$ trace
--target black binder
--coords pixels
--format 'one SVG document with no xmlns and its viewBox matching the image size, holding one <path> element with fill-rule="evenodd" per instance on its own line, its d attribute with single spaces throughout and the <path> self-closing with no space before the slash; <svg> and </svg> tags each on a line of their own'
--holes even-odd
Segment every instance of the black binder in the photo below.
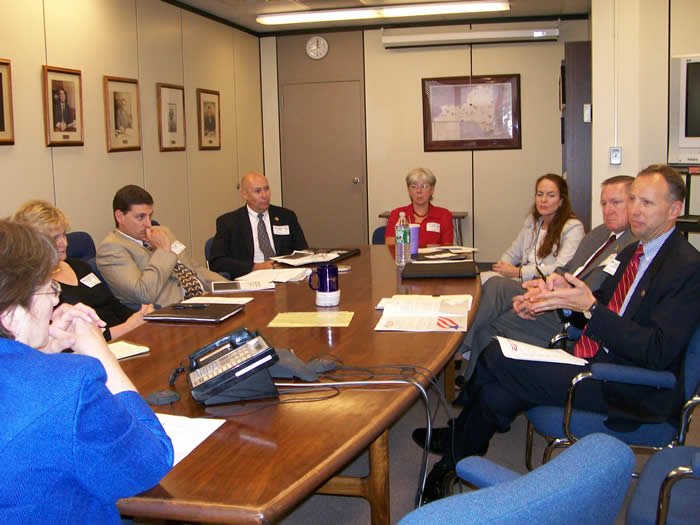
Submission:
<svg viewBox="0 0 700 525">
<path fill-rule="evenodd" d="M 459 278 L 474 277 L 480 274 L 475 261 L 462 261 L 461 262 L 439 263 L 408 263 L 402 272 L 402 279 L 431 278 Z"/>
<path fill-rule="evenodd" d="M 205 323 L 215 323 L 220 322 L 231 317 L 244 309 L 244 306 L 239 304 L 225 304 L 213 303 L 209 304 L 197 303 L 179 303 L 155 311 L 142 317 L 146 320 L 153 321 L 188 322 Z"/>
</svg>

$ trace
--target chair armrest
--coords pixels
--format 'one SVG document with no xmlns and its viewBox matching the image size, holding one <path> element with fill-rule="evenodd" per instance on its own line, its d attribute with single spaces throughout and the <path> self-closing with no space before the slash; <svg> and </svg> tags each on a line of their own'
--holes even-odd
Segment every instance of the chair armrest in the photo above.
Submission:
<svg viewBox="0 0 700 525">
<path fill-rule="evenodd" d="M 677 380 L 673 373 L 666 371 L 654 371 L 638 367 L 629 366 L 606 363 L 593 363 L 590 368 L 592 374 L 591 379 L 593 379 L 661 388 L 670 389 L 674 388 Z"/>
<path fill-rule="evenodd" d="M 478 456 L 473 456 L 462 459 L 456 464 L 456 473 L 461 479 L 478 488 L 484 488 L 514 480 L 522 476 L 519 474 L 497 464 Z"/>
</svg>

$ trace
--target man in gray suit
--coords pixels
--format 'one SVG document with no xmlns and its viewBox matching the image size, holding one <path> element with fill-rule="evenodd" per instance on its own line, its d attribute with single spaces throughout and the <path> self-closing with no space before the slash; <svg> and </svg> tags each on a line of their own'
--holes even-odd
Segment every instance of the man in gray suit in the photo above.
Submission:
<svg viewBox="0 0 700 525">
<path fill-rule="evenodd" d="M 483 287 L 478 311 L 461 347 L 460 352 L 471 352 L 469 365 L 465 373 L 465 379 L 469 379 L 476 363 L 478 355 L 496 335 L 514 338 L 527 343 L 546 347 L 554 335 L 561 331 L 563 324 L 556 312 L 547 312 L 535 317 L 526 313 L 522 297 L 524 284 L 514 281 L 508 286 L 489 286 L 490 280 Z M 629 230 L 627 214 L 627 202 L 629 187 L 634 178 L 629 176 L 617 176 L 605 180 L 602 184 L 600 200 L 604 223 L 591 231 L 583 238 L 576 252 L 568 264 L 555 270 L 556 274 L 572 273 L 587 284 L 591 290 L 596 291 L 608 275 L 605 271 L 607 261 L 634 240 Z"/>
<path fill-rule="evenodd" d="M 207 269 L 203 265 L 195 263 L 187 253 L 186 248 L 167 227 L 153 227 L 151 220 L 153 213 L 153 198 L 144 188 L 129 184 L 116 192 L 113 202 L 113 209 L 116 227 L 100 244 L 97 251 L 97 265 L 103 277 L 118 300 L 128 305 L 153 304 L 157 307 L 163 307 L 210 290 L 212 281 L 226 280 L 221 276 Z"/>
</svg>

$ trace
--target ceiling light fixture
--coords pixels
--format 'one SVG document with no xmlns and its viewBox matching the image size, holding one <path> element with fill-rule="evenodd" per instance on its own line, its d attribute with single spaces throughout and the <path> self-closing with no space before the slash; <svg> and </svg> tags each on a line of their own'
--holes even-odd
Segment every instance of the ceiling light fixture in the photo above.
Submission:
<svg viewBox="0 0 700 525">
<path fill-rule="evenodd" d="M 356 9 L 322 10 L 264 15 L 259 16 L 255 19 L 259 24 L 270 25 L 276 25 L 339 21 L 401 17 L 429 16 L 449 14 L 469 13 L 499 11 L 505 11 L 510 9 L 508 0 L 496 1 L 446 2 L 423 4 L 401 5 L 382 7 L 362 8 Z"/>
</svg>

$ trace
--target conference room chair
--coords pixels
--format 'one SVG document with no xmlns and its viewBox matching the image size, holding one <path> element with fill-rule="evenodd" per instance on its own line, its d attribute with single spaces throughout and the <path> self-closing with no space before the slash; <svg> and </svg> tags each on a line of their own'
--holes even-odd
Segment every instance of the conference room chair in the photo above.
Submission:
<svg viewBox="0 0 700 525">
<path fill-rule="evenodd" d="M 687 525 L 700 523 L 700 448 L 679 446 L 672 448 L 666 448 L 654 454 L 645 465 L 627 511 L 626 520 L 627 525 L 647 525 L 658 524 Z"/>
<path fill-rule="evenodd" d="M 205 243 L 204 249 L 206 265 L 209 270 L 209 260 L 211 249 L 213 243 L 214 237 L 210 237 Z M 226 272 L 217 272 L 222 276 L 227 279 L 231 279 L 230 273 Z"/>
<path fill-rule="evenodd" d="M 94 241 L 89 233 L 81 231 L 76 231 L 67 233 L 66 236 L 68 244 L 67 249 L 67 257 L 81 259 L 87 262 L 90 259 L 96 257 L 96 249 Z"/>
<path fill-rule="evenodd" d="M 481 490 L 451 496 L 420 507 L 403 518 L 398 525 L 426 525 L 481 524 L 495 525 L 533 523 L 538 525 L 592 523 L 601 525 L 614 523 L 625 496 L 634 466 L 634 454 L 624 443 L 607 435 L 593 434 L 582 439 L 548 463 L 522 476 L 481 457 L 474 456 L 459 461 L 456 468 L 457 475 L 469 484 Z"/>
<path fill-rule="evenodd" d="M 385 236 L 386 226 L 381 226 L 376 228 L 372 236 L 372 244 L 375 245 L 385 244 Z"/>
<path fill-rule="evenodd" d="M 642 368 L 605 363 L 593 363 L 589 371 L 583 372 L 572 380 L 565 406 L 538 406 L 526 411 L 528 422 L 526 445 L 526 464 L 528 469 L 532 471 L 532 451 L 534 430 L 546 437 L 547 443 L 543 456 L 543 463 L 549 461 L 552 451 L 556 448 L 569 446 L 582 436 L 596 432 L 606 433 L 620 439 L 634 449 L 655 451 L 667 446 L 675 446 L 684 444 L 692 412 L 695 406 L 700 404 L 700 327 L 698 327 L 689 342 L 679 378 L 666 371 L 654 371 Z M 672 389 L 680 379 L 684 387 L 684 397 L 686 401 L 681 413 L 679 421 L 641 424 L 637 429 L 627 432 L 621 432 L 608 428 L 605 424 L 607 414 L 572 408 L 576 387 L 586 380 L 597 380 Z"/>
</svg>

